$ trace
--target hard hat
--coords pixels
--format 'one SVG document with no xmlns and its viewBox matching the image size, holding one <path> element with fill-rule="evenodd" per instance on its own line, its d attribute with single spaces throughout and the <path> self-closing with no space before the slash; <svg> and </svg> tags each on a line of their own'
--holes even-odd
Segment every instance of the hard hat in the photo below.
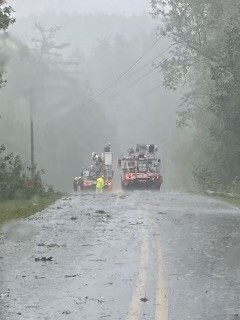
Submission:
<svg viewBox="0 0 240 320">
<path fill-rule="evenodd" d="M 103 178 L 104 178 L 103 174 L 102 177 Z"/>
<path fill-rule="evenodd" d="M 108 146 L 111 146 L 111 143 L 108 143 Z"/>
</svg>

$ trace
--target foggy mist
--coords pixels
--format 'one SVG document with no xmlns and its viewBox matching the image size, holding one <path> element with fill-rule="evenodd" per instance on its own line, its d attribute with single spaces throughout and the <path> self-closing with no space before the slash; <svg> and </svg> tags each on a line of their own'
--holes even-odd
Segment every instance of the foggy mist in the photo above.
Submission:
<svg viewBox="0 0 240 320">
<path fill-rule="evenodd" d="M 8 2 L 14 7 L 17 12 L 19 16 L 37 15 L 41 14 L 45 12 L 53 12 L 57 14 L 65 14 L 69 13 L 71 14 L 75 13 L 82 14 L 98 14 L 102 13 L 111 15 L 114 14 L 128 15 L 129 16 L 139 14 L 150 11 L 150 1 L 140 0 L 130 0 L 132 1 L 124 0 L 106 0 L 102 1 L 96 0 L 71 0 L 67 2 L 67 6 L 65 0 L 50 0 L 52 1 L 44 0 L 39 1 L 37 0 L 12 0 Z"/>
<path fill-rule="evenodd" d="M 0 320 L 37 319 L 54 320 L 93 320 L 98 319 L 121 320 L 240 320 L 240 227 L 240 0 L 0 0 L 0 253 Z"/>
<path fill-rule="evenodd" d="M 169 43 L 157 35 L 157 24 L 146 12 L 147 7 L 145 1 L 141 7 L 139 2 L 122 2 L 115 7 L 111 0 L 111 5 L 106 1 L 103 5 L 92 8 L 94 2 L 87 2 L 83 5 L 78 5 L 73 1 L 68 3 L 69 10 L 64 7 L 63 2 L 47 2 L 38 2 L 34 5 L 27 1 L 20 6 L 16 23 L 10 29 L 8 43 L 12 44 L 8 53 L 10 61 L 6 70 L 8 85 L 0 92 L 1 100 L 1 112 L 4 120 L 0 129 L 3 140 L 12 151 L 20 153 L 27 164 L 30 158 L 29 139 L 29 107 L 33 104 L 36 162 L 38 166 L 46 171 L 45 180 L 61 190 L 67 190 L 71 185 L 72 178 L 79 175 L 82 167 L 91 161 L 90 156 L 93 151 L 102 152 L 104 146 L 109 140 L 112 144 L 116 159 L 119 154 L 125 153 L 127 148 L 141 142 L 158 144 L 165 174 L 165 186 L 169 185 L 176 172 L 175 146 L 179 146 L 181 139 L 176 129 L 177 111 L 179 102 L 178 95 L 170 91 L 166 91 L 162 84 L 162 75 L 153 65 L 158 63 L 158 55 L 163 57 L 167 54 Z M 46 54 L 41 53 L 41 35 L 35 24 L 37 23 L 47 30 L 56 26 L 62 26 L 54 34 L 52 41 L 57 45 L 66 43 L 66 46 L 59 50 L 48 48 Z M 144 55 L 128 74 L 98 98 L 93 98 L 107 87 L 132 65 L 143 53 Z M 17 1 L 11 1 L 11 5 L 18 9 Z M 8 136 L 3 136 L 8 127 Z M 123 15 L 126 9 L 128 16 Z M 175 145 L 175 136 L 178 137 Z M 58 10 L 52 12 L 57 6 Z"/>
</svg>

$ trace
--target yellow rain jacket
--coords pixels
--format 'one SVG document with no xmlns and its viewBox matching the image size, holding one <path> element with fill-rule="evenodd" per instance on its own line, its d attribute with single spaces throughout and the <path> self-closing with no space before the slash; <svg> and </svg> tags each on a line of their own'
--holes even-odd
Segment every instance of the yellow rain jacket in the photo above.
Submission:
<svg viewBox="0 0 240 320">
<path fill-rule="evenodd" d="M 102 190 L 104 187 L 105 183 L 103 178 L 101 177 L 97 179 L 96 183 L 96 187 L 98 190 Z"/>
</svg>

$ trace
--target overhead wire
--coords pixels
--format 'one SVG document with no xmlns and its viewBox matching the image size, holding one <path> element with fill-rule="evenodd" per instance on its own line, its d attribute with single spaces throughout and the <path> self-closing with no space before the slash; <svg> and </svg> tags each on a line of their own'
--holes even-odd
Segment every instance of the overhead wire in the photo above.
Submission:
<svg viewBox="0 0 240 320">
<path fill-rule="evenodd" d="M 131 88 L 136 84 L 146 77 L 150 74 L 154 72 L 156 69 L 154 68 L 152 69 L 143 75 L 128 86 L 120 90 L 120 92 L 118 92 L 113 95 L 109 98 L 107 99 L 110 99 L 115 98 L 118 94 Z M 167 52 L 173 45 L 170 45 L 169 47 L 164 50 L 153 59 L 149 62 L 143 66 L 138 69 L 134 74 L 143 69 L 143 67 L 144 67 L 154 61 L 158 58 L 159 58 Z M 132 76 L 133 74 L 133 73 L 131 74 Z M 124 81 L 126 79 L 125 77 Z"/>
<path fill-rule="evenodd" d="M 157 69 L 152 69 L 146 73 L 142 76 L 133 82 L 133 83 L 126 87 L 121 90 L 112 96 L 111 95 L 111 99 L 112 99 L 119 95 L 119 93 L 122 93 L 120 92 L 125 91 L 129 89 L 134 86 L 134 85 L 142 80 L 150 74 L 154 72 Z"/>
<path fill-rule="evenodd" d="M 130 85 L 129 86 L 124 89 L 126 90 L 132 88 L 134 85 L 142 80 L 150 74 L 154 72 L 156 69 L 154 68 L 152 69 L 136 80 Z"/>
<path fill-rule="evenodd" d="M 159 37 L 152 45 L 149 49 L 142 54 L 136 61 L 131 64 L 127 70 L 123 73 L 109 85 L 94 97 L 92 98 L 94 99 L 98 98 L 110 89 L 124 77 L 130 71 L 136 66 L 138 62 L 142 60 L 150 51 L 159 41 L 162 37 Z"/>
<path fill-rule="evenodd" d="M 158 59 L 170 49 L 173 45 L 170 45 L 170 46 L 161 52 L 150 61 L 145 64 L 141 67 L 140 67 L 128 75 L 128 76 L 124 78 L 124 80 L 134 75 L 145 68 L 145 67 L 149 66 L 149 64 L 154 62 L 154 61 Z"/>
</svg>

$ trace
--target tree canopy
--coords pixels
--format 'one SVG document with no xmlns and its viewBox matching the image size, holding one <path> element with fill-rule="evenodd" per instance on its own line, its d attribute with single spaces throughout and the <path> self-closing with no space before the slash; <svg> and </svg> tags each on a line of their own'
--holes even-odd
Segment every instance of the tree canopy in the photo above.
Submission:
<svg viewBox="0 0 240 320">
<path fill-rule="evenodd" d="M 225 184 L 231 184 L 240 174 L 240 93 L 239 89 L 240 79 L 240 2 L 236 0 L 177 0 L 152 0 L 153 16 L 162 19 L 163 23 L 159 28 L 162 35 L 169 38 L 173 43 L 168 57 L 159 63 L 164 75 L 164 83 L 167 88 L 175 89 L 184 84 L 188 92 L 183 97 L 182 102 L 183 110 L 179 111 L 180 118 L 178 122 L 180 126 L 189 125 L 194 125 L 196 132 L 193 144 L 193 159 L 188 159 L 193 161 L 194 173 L 195 178 L 202 183 L 204 175 L 207 180 L 216 185 Z"/>
<path fill-rule="evenodd" d="M 15 20 L 12 16 L 13 11 L 12 7 L 7 5 L 5 0 L 0 0 L 0 35 L 1 33 L 1 32 L 5 32 L 8 28 L 9 26 L 15 22 Z M 0 87 L 5 83 L 5 82 L 3 78 L 3 75 L 5 63 L 5 54 L 3 54 L 3 49 L 1 46 L 1 41 L 0 43 Z"/>
<path fill-rule="evenodd" d="M 0 30 L 6 31 L 10 25 L 14 23 L 15 21 L 15 20 L 12 16 L 13 11 L 12 7 L 7 5 L 5 0 L 0 0 Z"/>
</svg>

